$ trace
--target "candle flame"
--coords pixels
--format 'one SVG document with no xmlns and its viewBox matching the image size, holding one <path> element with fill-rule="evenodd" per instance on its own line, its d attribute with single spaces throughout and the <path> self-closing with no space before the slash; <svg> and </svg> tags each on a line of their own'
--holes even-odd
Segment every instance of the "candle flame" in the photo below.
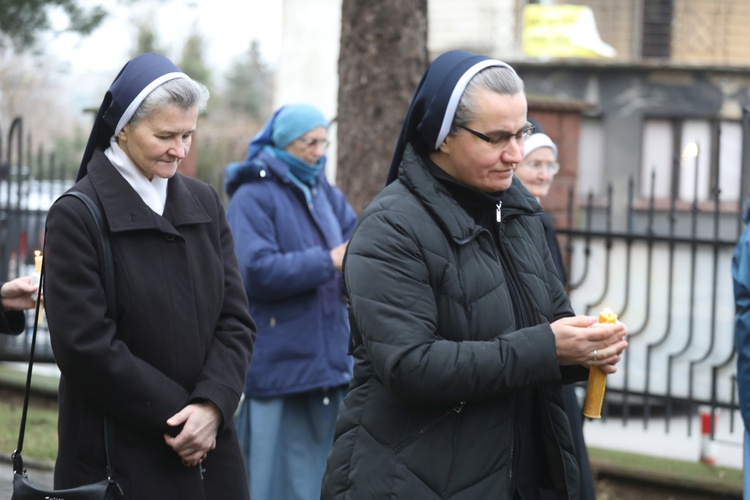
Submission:
<svg viewBox="0 0 750 500">
<path fill-rule="evenodd" d="M 35 255 L 34 260 L 35 266 L 34 273 L 41 273 L 43 260 L 42 254 L 40 250 L 36 250 L 34 253 Z"/>
<path fill-rule="evenodd" d="M 693 158 L 697 157 L 699 152 L 699 148 L 697 143 L 691 142 L 686 145 L 683 150 L 682 155 L 685 158 Z"/>
</svg>

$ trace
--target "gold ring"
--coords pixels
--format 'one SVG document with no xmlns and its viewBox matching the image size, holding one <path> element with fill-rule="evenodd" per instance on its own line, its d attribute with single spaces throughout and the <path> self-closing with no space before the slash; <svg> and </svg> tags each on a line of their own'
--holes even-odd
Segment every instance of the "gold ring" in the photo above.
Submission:
<svg viewBox="0 0 750 500">
<path fill-rule="evenodd" d="M 596 363 L 597 359 L 597 350 L 595 349 L 594 348 L 593 353 L 594 360 Z"/>
</svg>

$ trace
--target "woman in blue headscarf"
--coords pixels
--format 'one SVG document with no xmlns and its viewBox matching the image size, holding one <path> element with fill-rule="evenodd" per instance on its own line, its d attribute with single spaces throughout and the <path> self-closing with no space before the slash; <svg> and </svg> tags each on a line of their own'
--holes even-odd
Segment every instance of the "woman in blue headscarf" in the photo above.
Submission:
<svg viewBox="0 0 750 500">
<path fill-rule="evenodd" d="M 280 108 L 250 143 L 246 160 L 228 166 L 225 173 L 226 190 L 231 197 L 228 209 L 228 218 L 237 242 L 236 249 L 252 315 L 259 326 L 255 354 L 247 373 L 245 395 L 238 421 L 248 469 L 252 500 L 319 499 L 321 478 L 332 442 L 337 413 L 351 377 L 351 358 L 347 353 L 349 326 L 340 273 L 345 248 L 356 223 L 356 215 L 342 193 L 328 183 L 325 173 L 328 122 L 317 108 L 308 104 L 292 104 Z"/>
<path fill-rule="evenodd" d="M 347 250 L 344 272 L 350 302 L 354 374 L 339 419 L 323 482 L 322 499 L 578 499 L 579 481 L 570 428 L 562 406 L 561 382 L 586 379 L 587 367 L 595 365 L 612 374 L 626 345 L 624 325 L 594 326 L 596 317 L 575 316 L 547 248 L 537 200 L 514 178 L 514 169 L 522 159 L 524 139 L 531 134 L 522 81 L 508 64 L 464 51 L 451 51 L 436 58 L 423 77 L 409 110 L 397 144 L 386 187 L 362 214 Z"/>
<path fill-rule="evenodd" d="M 71 196 L 62 197 L 49 209 L 45 247 L 45 305 L 52 348 L 61 372 L 59 395 L 59 443 L 54 482 L 57 489 L 99 481 L 107 477 L 107 454 L 105 450 L 105 421 L 111 424 L 110 447 L 113 476 L 127 499 L 193 499 L 200 500 L 249 499 L 248 486 L 233 416 L 240 399 L 255 332 L 234 253 L 233 240 L 218 193 L 205 183 L 176 173 L 180 163 L 188 154 L 200 111 L 205 108 L 209 92 L 160 54 L 148 53 L 129 60 L 108 90 L 99 109 L 73 190 L 88 194 L 102 213 L 109 236 L 115 268 L 116 309 L 108 315 L 101 252 L 96 224 L 82 201 Z"/>
</svg>

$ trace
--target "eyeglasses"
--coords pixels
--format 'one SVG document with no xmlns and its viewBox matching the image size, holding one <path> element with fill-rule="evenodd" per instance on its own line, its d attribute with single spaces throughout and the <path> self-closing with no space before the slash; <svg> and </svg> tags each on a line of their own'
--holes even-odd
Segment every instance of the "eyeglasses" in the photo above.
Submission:
<svg viewBox="0 0 750 500">
<path fill-rule="evenodd" d="M 488 136 L 482 133 L 462 125 L 457 125 L 458 127 L 467 131 L 486 142 L 498 148 L 503 148 L 508 144 L 511 138 L 514 138 L 518 144 L 522 144 L 527 139 L 534 133 L 535 129 L 533 125 L 527 123 L 522 129 L 515 133 L 498 132 Z"/>
<path fill-rule="evenodd" d="M 555 175 L 559 172 L 560 168 L 560 164 L 556 162 L 542 161 L 531 161 L 527 162 L 522 162 L 522 166 L 527 167 L 538 172 L 544 170 L 545 170 L 551 175 Z"/>
<path fill-rule="evenodd" d="M 298 140 L 302 142 L 305 146 L 311 148 L 315 148 L 319 146 L 323 149 L 327 149 L 330 144 L 330 141 L 326 139 L 301 138 L 300 138 Z"/>
</svg>

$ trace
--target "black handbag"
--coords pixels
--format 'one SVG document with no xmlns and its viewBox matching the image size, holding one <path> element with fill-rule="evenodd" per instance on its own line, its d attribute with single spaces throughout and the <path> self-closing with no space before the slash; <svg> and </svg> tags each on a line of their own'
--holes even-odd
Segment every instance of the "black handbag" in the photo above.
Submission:
<svg viewBox="0 0 750 500">
<path fill-rule="evenodd" d="M 79 486 L 74 488 L 58 490 L 41 489 L 32 484 L 24 467 L 21 456 L 30 394 L 30 386 L 41 301 L 41 294 L 44 277 L 44 262 L 43 260 L 40 276 L 35 318 L 34 323 L 25 391 L 25 396 L 17 448 L 12 454 L 13 470 L 14 471 L 12 500 L 113 500 L 122 496 L 122 491 L 113 476 L 112 460 L 113 432 L 110 420 L 104 415 L 104 439 L 107 464 L 106 471 L 106 479 L 98 482 Z M 83 201 L 91 213 L 98 229 L 103 256 L 103 278 L 107 303 L 107 316 L 114 317 L 115 311 L 114 267 L 110 244 L 102 216 L 94 202 L 85 194 L 73 191 L 63 194 L 77 197 Z"/>
<path fill-rule="evenodd" d="M 88 484 L 69 489 L 55 490 L 51 490 L 38 488 L 31 484 L 26 474 L 20 474 L 14 473 L 13 484 L 13 491 L 12 500 L 109 500 L 117 498 L 114 493 L 120 488 L 113 479 L 104 480 L 97 483 Z"/>
</svg>

